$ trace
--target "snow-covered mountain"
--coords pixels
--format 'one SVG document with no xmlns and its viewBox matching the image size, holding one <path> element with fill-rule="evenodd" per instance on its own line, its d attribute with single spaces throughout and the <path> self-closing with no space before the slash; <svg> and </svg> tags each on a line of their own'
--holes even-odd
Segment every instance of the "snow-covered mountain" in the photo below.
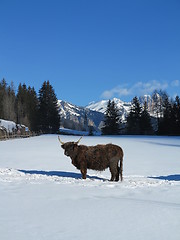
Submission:
<svg viewBox="0 0 180 240">
<path fill-rule="evenodd" d="M 97 102 L 92 102 L 88 105 L 85 107 L 80 107 L 62 100 L 59 100 L 58 103 L 59 107 L 59 111 L 61 119 L 61 127 L 78 130 L 82 131 L 83 130 L 89 131 L 88 130 L 88 126 L 92 126 L 94 130 L 99 131 L 100 131 L 103 124 L 104 116 L 104 114 L 106 110 L 108 102 L 108 100 L 104 100 Z M 111 99 L 115 102 L 119 110 L 119 112 L 121 116 L 121 121 L 124 122 L 130 110 L 131 104 L 130 102 L 124 102 L 119 99 L 115 98 Z"/>
<path fill-rule="evenodd" d="M 58 103 L 59 107 L 59 111 L 61 119 L 61 127 L 67 128 L 70 129 L 78 130 L 83 131 L 81 130 L 88 131 L 89 126 L 90 126 L 96 131 L 100 131 L 100 128 L 102 124 L 104 118 L 104 114 L 101 112 L 95 111 L 85 107 L 80 107 L 67 102 L 62 100 L 59 100 Z"/>
<path fill-rule="evenodd" d="M 119 99 L 115 98 L 111 99 L 114 101 L 116 105 L 119 110 L 119 112 L 121 116 L 121 120 L 124 121 L 125 121 L 126 118 L 130 110 L 131 104 L 131 102 L 125 102 Z M 88 105 L 85 107 L 91 110 L 100 112 L 104 114 L 106 110 L 107 106 L 109 100 L 101 100 L 103 101 L 96 102 L 92 102 Z"/>
<path fill-rule="evenodd" d="M 129 112 L 132 105 L 132 103 L 130 102 L 125 102 L 117 98 L 114 98 L 110 100 L 113 101 L 114 101 L 119 110 L 121 116 L 123 122 L 126 118 Z M 149 112 L 152 117 L 155 117 L 154 110 L 154 102 L 151 96 L 149 95 L 139 96 L 139 101 L 143 108 L 145 102 L 147 103 L 148 109 Z M 92 110 L 100 112 L 105 113 L 107 106 L 109 100 L 103 100 L 101 101 L 88 103 L 90 104 L 85 107 L 88 108 Z M 157 93 L 157 99 L 161 97 L 158 94 Z"/>
<path fill-rule="evenodd" d="M 62 100 L 58 101 L 59 106 L 59 110 L 61 118 L 61 127 L 78 130 L 84 130 L 88 131 L 88 126 L 92 126 L 96 131 L 100 131 L 101 128 L 103 124 L 104 116 L 107 106 L 109 100 L 102 100 L 97 102 L 93 102 L 89 103 L 86 107 L 80 107 Z M 128 114 L 133 103 L 129 102 L 125 102 L 117 98 L 114 98 L 110 100 L 114 101 L 117 107 L 118 107 L 122 122 L 125 122 Z M 156 117 L 155 116 L 153 109 L 153 105 L 154 105 L 152 97 L 149 95 L 146 95 L 139 97 L 139 100 L 142 105 L 142 107 L 146 101 L 147 103 L 148 109 L 152 117 Z"/>
</svg>

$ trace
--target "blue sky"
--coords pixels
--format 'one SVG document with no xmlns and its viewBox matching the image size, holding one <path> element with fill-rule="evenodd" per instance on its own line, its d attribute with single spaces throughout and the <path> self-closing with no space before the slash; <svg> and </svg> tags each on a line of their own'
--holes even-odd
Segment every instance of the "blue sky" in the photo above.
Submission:
<svg viewBox="0 0 180 240">
<path fill-rule="evenodd" d="M 33 0 L 29 1 L 19 0 L 0 0 L 0 30 L 1 34 L 0 41 L 0 79 L 5 78 L 9 85 L 12 80 L 17 88 L 20 82 L 35 87 L 37 93 L 45 80 L 49 80 L 53 86 L 58 99 L 62 99 L 78 105 L 85 106 L 90 102 L 117 97 L 125 101 L 129 101 L 136 95 L 150 94 L 155 89 L 162 89 L 167 91 L 170 96 L 180 95 L 180 0 L 174 0 L 80 0 L 42 0 Z"/>
</svg>

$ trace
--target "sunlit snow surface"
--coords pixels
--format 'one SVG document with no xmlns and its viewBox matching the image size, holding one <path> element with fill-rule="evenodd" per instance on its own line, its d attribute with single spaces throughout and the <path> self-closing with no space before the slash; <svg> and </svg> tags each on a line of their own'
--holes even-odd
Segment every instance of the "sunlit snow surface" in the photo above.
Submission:
<svg viewBox="0 0 180 240">
<path fill-rule="evenodd" d="M 80 144 L 92 145 L 110 143 L 119 144 L 124 150 L 124 182 L 109 182 L 110 174 L 109 170 L 102 172 L 88 171 L 88 178 L 82 181 L 80 172 L 71 163 L 70 158 L 64 156 L 56 135 L 45 135 L 38 137 L 12 140 L 0 142 L 0 237 L 4 240 L 28 240 L 36 239 L 40 240 L 81 239 L 138 239 L 153 239 L 164 239 L 180 240 L 180 137 L 174 137 L 102 137 L 83 137 Z M 80 137 L 70 136 L 61 136 L 62 141 L 77 141 Z"/>
</svg>

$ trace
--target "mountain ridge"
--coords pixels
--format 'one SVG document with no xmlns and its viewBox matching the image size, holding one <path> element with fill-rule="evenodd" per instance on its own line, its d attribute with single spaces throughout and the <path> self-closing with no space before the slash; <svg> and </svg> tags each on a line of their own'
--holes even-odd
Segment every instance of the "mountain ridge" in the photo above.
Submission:
<svg viewBox="0 0 180 240">
<path fill-rule="evenodd" d="M 93 128 L 94 131 L 100 132 L 103 125 L 104 116 L 107 106 L 109 100 L 103 100 L 90 102 L 89 104 L 84 107 L 75 105 L 66 101 L 60 100 L 58 100 L 59 109 L 59 113 L 61 118 L 61 127 L 68 128 L 76 130 L 84 131 L 88 131 L 89 127 Z M 132 102 L 125 102 L 118 98 L 114 98 L 110 101 L 114 101 L 118 109 L 119 109 L 120 119 L 122 123 L 125 123 L 129 112 L 132 106 Z M 152 117 L 156 117 L 155 116 L 153 109 L 153 100 L 151 96 L 149 95 L 146 95 L 139 97 L 140 104 L 143 105 L 146 101 L 147 103 L 149 112 Z"/>
</svg>

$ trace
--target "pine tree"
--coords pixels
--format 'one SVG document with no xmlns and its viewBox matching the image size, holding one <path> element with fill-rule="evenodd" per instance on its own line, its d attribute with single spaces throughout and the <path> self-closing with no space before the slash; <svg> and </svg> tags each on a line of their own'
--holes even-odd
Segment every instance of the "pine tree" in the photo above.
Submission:
<svg viewBox="0 0 180 240">
<path fill-rule="evenodd" d="M 105 114 L 104 125 L 102 128 L 102 134 L 105 135 L 114 135 L 119 134 L 119 112 L 117 107 L 114 101 L 109 100 L 107 106 L 107 107 Z"/>
<path fill-rule="evenodd" d="M 176 96 L 175 100 L 169 100 L 169 98 L 167 94 L 165 99 L 164 97 L 163 106 L 163 116 L 160 120 L 160 124 L 158 134 L 165 135 L 180 135 L 180 100 L 179 96 Z"/>
<path fill-rule="evenodd" d="M 58 110 L 57 99 L 53 88 L 50 84 L 49 81 L 45 81 L 39 91 L 39 115 L 40 129 L 45 133 L 54 133 L 58 132 L 60 125 L 60 118 Z"/>
<path fill-rule="evenodd" d="M 28 111 L 27 113 L 30 124 L 30 130 L 32 131 L 36 131 L 34 132 L 38 131 L 38 126 L 39 114 L 38 109 L 39 111 L 39 104 L 36 92 L 34 88 L 28 87 L 27 94 L 28 98 L 27 99 L 27 111 Z"/>
<path fill-rule="evenodd" d="M 7 84 L 4 78 L 3 78 L 1 82 L 0 83 L 0 118 L 6 119 L 4 108 L 5 101 L 6 97 L 6 92 L 7 94 L 6 90 L 7 88 Z"/>
<path fill-rule="evenodd" d="M 26 84 L 21 85 L 21 82 L 18 87 L 18 90 L 16 98 L 16 110 L 17 120 L 16 122 L 20 124 L 24 124 L 25 126 L 30 127 L 30 122 L 28 116 L 28 108 L 27 104 L 28 100 L 28 93 L 27 89 Z"/>
<path fill-rule="evenodd" d="M 173 110 L 174 108 L 174 115 L 173 113 L 174 121 L 174 127 L 175 125 L 174 131 L 174 135 L 180 135 L 180 100 L 179 96 L 176 96 L 174 105 Z"/>
<path fill-rule="evenodd" d="M 173 111 L 172 105 L 167 94 L 163 96 L 163 115 L 160 120 L 159 125 L 158 134 L 163 135 L 172 135 L 173 129 L 172 110 Z"/>
<path fill-rule="evenodd" d="M 15 106 L 15 93 L 13 83 L 12 81 L 10 86 L 7 85 L 7 84 L 4 78 L 0 83 L 0 118 L 7 119 L 7 120 L 16 121 Z"/>
<path fill-rule="evenodd" d="M 127 133 L 130 134 L 140 134 L 141 132 L 140 121 L 142 108 L 141 107 L 139 101 L 137 97 L 134 97 L 132 101 L 132 106 L 129 114 L 127 118 Z"/>
<path fill-rule="evenodd" d="M 8 119 L 12 121 L 16 121 L 15 105 L 16 98 L 15 94 L 14 85 L 12 81 L 11 84 L 8 88 L 8 105 L 7 103 L 8 107 Z"/>
<path fill-rule="evenodd" d="M 140 128 L 141 134 L 148 135 L 148 134 L 152 134 L 153 132 L 152 126 L 151 123 L 151 118 L 149 113 L 148 112 L 147 102 L 145 102 L 144 105 L 144 107 L 141 113 L 140 120 Z"/>
</svg>

